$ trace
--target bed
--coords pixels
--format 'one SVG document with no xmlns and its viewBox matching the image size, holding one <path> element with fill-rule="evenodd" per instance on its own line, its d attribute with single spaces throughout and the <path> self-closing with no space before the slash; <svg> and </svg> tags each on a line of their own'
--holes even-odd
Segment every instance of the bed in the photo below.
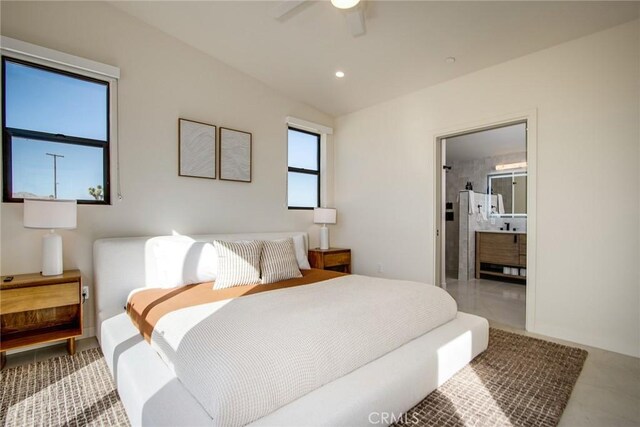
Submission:
<svg viewBox="0 0 640 427">
<path fill-rule="evenodd" d="M 97 309 L 97 337 L 132 425 L 239 425 L 272 426 L 389 424 L 381 421 L 395 419 L 416 404 L 488 347 L 488 324 L 485 319 L 456 311 L 435 310 L 433 315 L 422 316 L 423 306 L 408 308 L 411 299 L 445 301 L 446 293 L 430 285 L 402 282 L 395 283 L 394 301 L 380 301 L 379 292 L 389 286 L 388 280 L 354 275 L 334 278 L 314 284 L 274 290 L 229 300 L 224 309 L 225 317 L 216 317 L 216 324 L 245 324 L 251 319 L 241 314 L 283 304 L 274 314 L 261 314 L 261 334 L 285 329 L 287 317 L 276 315 L 306 301 L 316 301 L 316 313 L 308 310 L 301 313 L 302 322 L 309 322 L 294 339 L 284 340 L 276 334 L 265 341 L 255 341 L 275 355 L 282 346 L 289 346 L 279 357 L 290 355 L 288 375 L 296 375 L 318 362 L 309 358 L 303 347 L 305 334 L 334 332 L 336 344 L 327 340 L 321 349 L 333 363 L 323 378 L 305 381 L 298 394 L 290 394 L 279 373 L 261 386 L 269 393 L 252 395 L 246 379 L 278 371 L 279 366 L 252 368 L 250 363 L 236 367 L 234 372 L 224 363 L 230 353 L 216 356 L 215 363 L 201 361 L 199 355 L 221 352 L 227 340 L 219 341 L 215 351 L 188 343 L 187 334 L 171 336 L 172 325 L 185 319 L 175 320 L 170 316 L 184 315 L 188 320 L 194 316 L 182 309 L 160 317 L 165 348 L 152 345 L 149 335 L 145 338 L 125 310 L 129 296 L 135 289 L 154 286 L 163 278 L 175 281 L 198 282 L 197 276 L 204 273 L 197 260 L 207 256 L 201 242 L 293 239 L 303 244 L 302 251 L 306 251 L 307 234 L 299 232 L 265 233 L 101 239 L 94 243 L 94 268 Z M 211 407 L 218 397 L 208 400 L 199 395 L 202 383 L 232 382 L 237 375 L 238 381 L 230 386 L 234 400 L 217 402 L 218 407 Z M 397 322 L 395 311 L 407 317 L 408 326 L 395 331 L 410 334 L 403 338 L 384 330 L 387 324 Z M 366 316 L 371 309 L 378 313 L 368 321 L 366 317 L 349 317 L 350 328 L 339 327 L 341 316 L 349 316 L 349 306 Z M 424 333 L 415 324 L 428 329 L 433 316 L 446 316 L 451 319 Z M 335 357 L 346 342 L 358 342 L 352 347 L 368 349 Z M 161 252 L 158 248 L 177 247 L 182 255 L 177 257 Z M 240 344 L 253 338 L 249 327 L 236 339 Z M 221 367 L 196 378 L 199 372 L 209 369 L 211 365 Z M 335 319 L 335 325 L 322 325 L 323 318 Z M 191 357 L 175 355 L 191 348 Z M 341 299 L 322 303 L 339 293 Z M 416 293 L 428 292 L 427 297 L 415 298 Z M 268 405 L 255 397 L 264 395 Z M 171 265 L 173 259 L 179 259 L 181 265 Z M 254 385 L 259 392 L 261 385 L 257 381 Z M 245 408 L 258 407 L 253 413 Z M 350 335 L 345 329 L 358 331 Z M 181 344 L 171 348 L 172 341 Z M 382 343 L 368 346 L 373 341 Z"/>
</svg>

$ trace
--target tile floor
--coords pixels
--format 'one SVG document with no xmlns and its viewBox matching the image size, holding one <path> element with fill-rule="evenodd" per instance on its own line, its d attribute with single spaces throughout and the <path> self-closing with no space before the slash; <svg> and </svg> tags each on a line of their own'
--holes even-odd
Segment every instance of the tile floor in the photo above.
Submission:
<svg viewBox="0 0 640 427">
<path fill-rule="evenodd" d="M 559 427 L 623 427 L 640 426 L 640 359 L 611 352 L 530 333 L 518 328 L 491 320 L 491 326 L 512 332 L 586 349 L 589 353 L 582 372 L 577 382 L 567 406 L 560 420 Z M 66 345 L 63 343 L 44 348 L 8 355 L 5 369 L 16 366 L 66 354 Z M 77 350 L 80 351 L 99 346 L 95 337 L 77 341 Z"/>
<path fill-rule="evenodd" d="M 481 279 L 473 279 L 469 281 L 460 281 L 448 277 L 446 289 L 456 301 L 460 311 L 478 315 L 505 325 L 524 330 L 525 323 L 526 285 Z"/>
</svg>

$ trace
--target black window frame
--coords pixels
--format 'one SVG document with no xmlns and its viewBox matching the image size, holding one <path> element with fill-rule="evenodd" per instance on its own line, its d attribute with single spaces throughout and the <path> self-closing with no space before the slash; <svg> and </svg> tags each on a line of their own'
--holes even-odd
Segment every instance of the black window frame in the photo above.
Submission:
<svg viewBox="0 0 640 427">
<path fill-rule="evenodd" d="M 319 133 L 300 129 L 293 126 L 288 126 L 287 131 L 291 130 L 302 133 L 314 136 L 317 138 L 317 170 L 293 167 L 289 166 L 287 158 L 288 172 L 292 172 L 318 176 L 317 177 L 317 207 L 289 206 L 288 196 L 289 195 L 287 190 L 287 202 L 288 210 L 311 210 L 321 206 L 321 173 L 320 169 L 321 165 L 321 134 Z M 287 148 L 290 140 L 287 137 Z"/>
<path fill-rule="evenodd" d="M 83 75 L 3 55 L 2 59 L 2 128 L 3 202 L 12 203 L 23 203 L 24 198 L 13 198 L 12 173 L 12 157 L 11 153 L 12 137 L 25 138 L 44 141 L 102 148 L 103 152 L 103 200 L 77 200 L 77 204 L 98 205 L 111 205 L 110 165 L 111 118 L 110 99 L 111 85 L 109 81 L 98 79 Z M 6 124 L 6 62 L 11 62 L 86 81 L 106 86 L 106 127 L 106 141 L 101 140 L 43 132 L 26 129 L 8 128 Z"/>
</svg>

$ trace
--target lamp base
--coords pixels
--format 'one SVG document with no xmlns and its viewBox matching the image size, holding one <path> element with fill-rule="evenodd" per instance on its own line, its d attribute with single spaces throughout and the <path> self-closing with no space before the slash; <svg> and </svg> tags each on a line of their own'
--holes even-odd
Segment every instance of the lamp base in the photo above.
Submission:
<svg viewBox="0 0 640 427">
<path fill-rule="evenodd" d="M 44 276 L 60 275 L 63 271 L 62 250 L 62 239 L 60 235 L 51 230 L 49 234 L 44 235 L 42 239 L 42 270 L 41 274 Z"/>
<path fill-rule="evenodd" d="M 325 223 L 324 223 L 320 229 L 320 249 L 325 250 L 329 249 L 329 230 Z"/>
</svg>

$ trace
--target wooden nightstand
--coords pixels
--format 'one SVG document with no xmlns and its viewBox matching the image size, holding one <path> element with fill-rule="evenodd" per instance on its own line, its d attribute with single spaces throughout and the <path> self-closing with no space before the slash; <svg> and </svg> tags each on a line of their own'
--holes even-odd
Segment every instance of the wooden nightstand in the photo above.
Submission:
<svg viewBox="0 0 640 427">
<path fill-rule="evenodd" d="M 351 273 L 351 249 L 335 248 L 330 248 L 325 250 L 317 248 L 308 250 L 308 256 L 311 267 L 313 268 L 338 271 L 346 273 Z"/>
<path fill-rule="evenodd" d="M 70 355 L 75 354 L 75 337 L 82 335 L 83 312 L 82 307 L 82 278 L 79 270 L 71 270 L 55 276 L 43 276 L 39 273 L 16 275 L 11 282 L 4 282 L 5 276 L 0 277 L 0 365 L 4 367 L 7 350 L 35 344 L 67 339 L 67 349 Z"/>
</svg>

